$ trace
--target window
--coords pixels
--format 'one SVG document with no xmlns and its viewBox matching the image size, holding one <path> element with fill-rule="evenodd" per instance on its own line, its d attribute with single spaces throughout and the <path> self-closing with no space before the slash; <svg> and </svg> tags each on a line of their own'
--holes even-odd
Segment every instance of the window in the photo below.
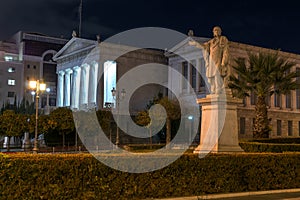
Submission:
<svg viewBox="0 0 300 200">
<path fill-rule="evenodd" d="M 277 120 L 277 136 L 281 136 L 281 120 Z"/>
<path fill-rule="evenodd" d="M 245 119 L 246 118 L 242 117 L 240 119 L 240 134 L 245 134 L 245 128 L 246 122 L 245 124 Z"/>
<path fill-rule="evenodd" d="M 293 131 L 292 127 L 293 125 L 292 121 L 288 121 L 288 136 L 293 136 Z"/>
<path fill-rule="evenodd" d="M 281 95 L 275 93 L 274 96 L 274 106 L 277 107 L 281 107 Z"/>
<path fill-rule="evenodd" d="M 30 65 L 27 65 L 28 70 L 30 67 Z"/>
<path fill-rule="evenodd" d="M 11 73 L 15 72 L 15 68 L 13 67 L 9 67 L 8 70 L 9 73 Z"/>
<path fill-rule="evenodd" d="M 253 92 L 251 92 L 250 99 L 251 106 L 252 105 L 256 105 L 257 101 L 257 97 L 255 93 Z"/>
<path fill-rule="evenodd" d="M 286 95 L 286 108 L 291 108 L 292 101 L 290 100 L 292 100 L 291 97 L 291 92 L 289 91 Z"/>
<path fill-rule="evenodd" d="M 5 61 L 10 62 L 8 61 L 13 61 L 13 57 L 11 56 L 4 56 Z"/>
<path fill-rule="evenodd" d="M 197 71 L 195 67 L 192 67 L 191 76 L 191 84 L 192 88 L 196 89 L 196 77 Z"/>
<path fill-rule="evenodd" d="M 8 79 L 8 85 L 15 85 L 15 80 L 13 79 Z"/>
<path fill-rule="evenodd" d="M 33 68 L 36 69 L 36 66 L 34 64 Z"/>
<path fill-rule="evenodd" d="M 8 93 L 8 97 L 14 97 L 15 95 L 15 93 L 10 91 Z"/>
<path fill-rule="evenodd" d="M 53 56 L 53 54 L 51 53 L 49 53 L 45 55 L 43 59 L 43 61 L 49 62 L 53 62 L 52 58 Z"/>
<path fill-rule="evenodd" d="M 188 79 L 188 61 L 187 63 L 186 61 L 182 63 L 182 73 L 184 78 L 182 80 L 182 89 L 187 89 L 187 83 L 185 79 Z"/>
<path fill-rule="evenodd" d="M 299 109 L 300 109 L 300 89 L 296 89 L 296 108 Z M 300 81 L 300 77 L 297 77 L 296 80 L 296 81 L 299 85 Z M 297 74 L 298 73 L 300 73 L 300 69 L 298 66 L 296 69 Z"/>
<path fill-rule="evenodd" d="M 199 89 L 201 89 L 201 87 L 205 87 L 205 81 L 203 77 L 205 77 L 206 72 L 205 71 L 206 67 L 205 66 L 205 62 L 203 58 L 201 59 L 200 60 L 200 75 L 199 79 L 200 77 L 199 84 Z"/>
</svg>

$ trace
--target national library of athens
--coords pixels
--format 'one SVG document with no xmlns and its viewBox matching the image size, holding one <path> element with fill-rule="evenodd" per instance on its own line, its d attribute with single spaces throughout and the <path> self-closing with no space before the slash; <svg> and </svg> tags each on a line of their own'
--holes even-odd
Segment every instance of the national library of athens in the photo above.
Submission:
<svg viewBox="0 0 300 200">
<path fill-rule="evenodd" d="M 198 99 L 205 98 L 209 93 L 205 78 L 205 62 L 202 53 L 189 45 L 191 39 L 201 43 L 207 42 L 210 38 L 199 37 L 192 34 L 171 49 L 163 51 L 152 49 L 144 49 L 130 52 L 116 60 L 110 59 L 109 55 L 117 51 L 130 51 L 130 47 L 110 44 L 108 52 L 94 51 L 101 41 L 85 39 L 74 36 L 69 40 L 24 33 L 22 47 L 17 41 L 4 41 L 0 43 L 1 68 L 0 73 L 0 87 L 6 89 L 0 92 L 1 103 L 9 101 L 12 105 L 14 95 L 19 102 L 23 97 L 31 98 L 25 82 L 33 78 L 46 80 L 51 85 L 50 102 L 50 107 L 69 107 L 74 110 L 87 109 L 101 109 L 115 104 L 111 91 L 121 76 L 136 66 L 148 63 L 157 63 L 170 66 L 178 71 L 188 80 Z M 272 129 L 270 137 L 300 137 L 300 90 L 298 89 L 286 95 L 273 95 L 268 102 L 268 111 L 270 124 Z M 238 105 L 237 114 L 238 138 L 251 138 L 254 115 L 254 106 L 256 102 L 256 96 L 252 96 L 244 99 L 242 105 Z M 137 93 L 131 103 L 131 113 L 135 114 L 144 108 L 151 99 L 160 92 L 172 98 L 172 93 L 168 92 L 166 88 L 158 85 L 145 85 L 147 92 Z M 234 42 L 234 38 L 229 38 L 229 46 L 230 62 L 239 57 L 247 58 L 247 52 L 275 52 L 278 50 L 268 49 L 252 45 Z M 183 81 L 167 71 L 163 74 L 159 74 L 168 84 L 169 88 L 176 87 L 180 88 L 182 97 L 188 100 L 190 92 Z M 39 47 L 41 54 L 22 57 L 21 52 L 31 52 L 25 43 L 30 39 L 37 39 L 41 42 Z M 293 70 L 300 71 L 300 55 L 280 51 L 279 56 L 297 64 Z M 42 110 L 46 104 L 46 97 L 42 96 L 42 102 L 39 106 Z M 13 76 L 15 71 L 23 73 L 20 77 Z M 49 49 L 41 47 L 49 44 L 54 45 Z M 34 75 L 27 72 L 32 69 L 37 71 Z M 24 62 L 27 58 L 35 61 Z M 199 132 L 195 141 L 199 141 Z M 52 58 L 45 58 L 50 53 Z M 90 59 L 85 60 L 88 54 Z M 9 43 L 9 48 L 4 46 Z M 56 65 L 56 70 L 52 67 Z M 200 74 L 196 69 L 200 69 Z M 99 74 L 104 74 L 100 78 Z M 25 51 L 19 48 L 25 48 Z"/>
</svg>

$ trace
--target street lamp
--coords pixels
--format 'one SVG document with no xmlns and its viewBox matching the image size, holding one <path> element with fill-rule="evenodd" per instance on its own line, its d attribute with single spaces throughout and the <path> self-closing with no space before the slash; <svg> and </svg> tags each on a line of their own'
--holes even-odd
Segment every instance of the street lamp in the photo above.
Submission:
<svg viewBox="0 0 300 200">
<path fill-rule="evenodd" d="M 121 95 L 118 90 L 117 90 L 113 87 L 112 91 L 111 89 L 112 95 L 113 97 L 116 102 L 117 116 L 117 127 L 116 142 L 116 146 L 120 145 L 119 144 L 119 126 L 118 128 L 119 122 L 119 107 L 120 101 L 122 101 L 125 97 L 126 93 L 124 89 L 121 90 Z"/>
<path fill-rule="evenodd" d="M 46 88 L 47 99 L 46 100 L 46 107 L 45 105 L 46 109 L 45 113 L 47 116 L 50 112 L 49 97 L 50 92 L 50 88 Z"/>
<path fill-rule="evenodd" d="M 38 113 L 39 97 L 40 92 L 42 92 L 46 90 L 46 84 L 42 81 L 37 80 L 35 81 L 30 81 L 29 83 L 29 87 L 34 90 L 35 90 L 36 109 L 36 113 L 35 120 L 36 118 L 35 129 L 35 137 L 34 144 L 33 153 L 37 153 L 38 151 L 38 143 L 37 145 L 38 139 L 37 141 L 38 133 Z"/>
<path fill-rule="evenodd" d="M 189 144 L 192 144 L 193 140 L 192 142 L 192 138 L 193 124 L 193 116 L 191 115 L 188 116 L 189 126 Z"/>
</svg>

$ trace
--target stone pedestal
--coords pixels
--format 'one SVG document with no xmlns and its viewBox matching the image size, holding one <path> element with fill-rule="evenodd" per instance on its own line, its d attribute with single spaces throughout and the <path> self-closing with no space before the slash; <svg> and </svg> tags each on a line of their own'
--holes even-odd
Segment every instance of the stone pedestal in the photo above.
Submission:
<svg viewBox="0 0 300 200">
<path fill-rule="evenodd" d="M 242 100 L 238 99 L 232 97 L 232 95 L 227 93 L 228 94 L 217 94 L 207 95 L 207 98 L 199 99 L 198 102 L 202 107 L 202 112 L 201 133 L 200 144 L 194 151 L 194 153 L 201 153 L 205 154 L 210 152 L 214 153 L 227 152 L 244 152 L 241 148 L 238 143 L 238 129 L 237 106 L 242 103 Z"/>
</svg>

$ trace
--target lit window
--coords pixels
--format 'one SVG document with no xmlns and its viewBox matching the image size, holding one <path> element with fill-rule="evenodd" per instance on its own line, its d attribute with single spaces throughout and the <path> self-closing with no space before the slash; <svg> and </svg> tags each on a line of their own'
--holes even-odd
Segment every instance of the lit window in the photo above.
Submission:
<svg viewBox="0 0 300 200">
<path fill-rule="evenodd" d="M 13 79 L 8 79 L 8 85 L 15 85 L 15 80 Z"/>
<path fill-rule="evenodd" d="M 6 59 L 4 60 L 8 62 L 13 60 L 13 57 L 11 56 L 5 56 L 4 59 Z"/>
<path fill-rule="evenodd" d="M 15 72 L 15 68 L 13 67 L 9 67 L 8 70 L 9 73 L 11 73 Z"/>
</svg>

